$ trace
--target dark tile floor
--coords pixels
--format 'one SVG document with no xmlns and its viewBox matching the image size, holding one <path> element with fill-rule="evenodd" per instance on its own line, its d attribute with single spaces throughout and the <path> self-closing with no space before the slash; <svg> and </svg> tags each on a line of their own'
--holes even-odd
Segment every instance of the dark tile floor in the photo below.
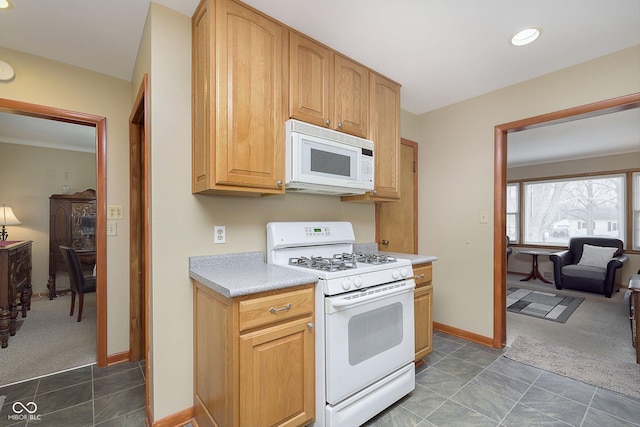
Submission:
<svg viewBox="0 0 640 427">
<path fill-rule="evenodd" d="M 495 350 L 434 331 L 433 351 L 425 360 L 427 364 L 416 371 L 416 390 L 367 423 L 367 427 L 417 427 L 506 426 L 520 427 L 531 426 L 560 426 L 605 427 L 640 426 L 640 399 L 624 395 L 577 381 L 513 361 L 502 356 L 505 350 Z"/>
<path fill-rule="evenodd" d="M 501 357 L 504 351 L 491 349 L 435 331 L 432 354 L 425 358 L 426 364 L 416 371 L 416 390 L 365 424 L 368 427 L 424 427 L 511 426 L 515 427 L 536 426 L 558 426 L 607 427 L 640 426 L 640 400 L 563 377 Z M 127 363 L 105 368 L 90 366 L 1 388 L 0 393 L 0 426 L 95 427 L 144 427 L 144 363 Z M 34 413 L 41 420 L 21 421 L 14 419 L 13 402 L 20 402 L 31 410 L 30 402 L 35 402 L 37 409 Z"/>
<path fill-rule="evenodd" d="M 0 426 L 91 427 L 95 426 L 106 427 L 144 426 L 145 397 L 144 362 L 120 363 L 103 369 L 92 365 L 0 388 Z"/>
</svg>

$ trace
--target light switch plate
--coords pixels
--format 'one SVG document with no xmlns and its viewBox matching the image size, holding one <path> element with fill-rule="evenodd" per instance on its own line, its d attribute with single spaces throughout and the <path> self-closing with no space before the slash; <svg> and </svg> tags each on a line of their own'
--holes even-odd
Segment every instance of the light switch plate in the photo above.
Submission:
<svg viewBox="0 0 640 427">
<path fill-rule="evenodd" d="M 111 205 L 107 206 L 107 219 L 123 219 L 123 206 L 114 205 Z"/>
<path fill-rule="evenodd" d="M 481 210 L 480 213 L 480 223 L 483 224 L 487 224 L 489 221 L 488 215 L 488 211 L 484 210 Z"/>
<path fill-rule="evenodd" d="M 107 236 L 116 236 L 117 234 L 117 223 L 114 221 L 107 221 Z"/>
</svg>

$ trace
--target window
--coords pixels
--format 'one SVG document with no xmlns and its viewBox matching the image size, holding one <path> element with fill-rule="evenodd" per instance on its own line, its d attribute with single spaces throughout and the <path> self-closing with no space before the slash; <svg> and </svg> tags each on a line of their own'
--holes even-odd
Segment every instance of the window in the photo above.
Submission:
<svg viewBox="0 0 640 427">
<path fill-rule="evenodd" d="M 506 192 L 506 233 L 511 243 L 519 243 L 519 184 L 515 183 L 516 184 L 508 184 Z"/>
<path fill-rule="evenodd" d="M 531 182 L 523 183 L 524 210 L 523 215 L 523 243 L 566 246 L 570 237 L 589 235 L 605 236 L 625 240 L 625 174 L 605 175 L 596 177 L 563 179 Z M 636 225 L 639 220 L 640 202 L 635 205 Z"/>
</svg>

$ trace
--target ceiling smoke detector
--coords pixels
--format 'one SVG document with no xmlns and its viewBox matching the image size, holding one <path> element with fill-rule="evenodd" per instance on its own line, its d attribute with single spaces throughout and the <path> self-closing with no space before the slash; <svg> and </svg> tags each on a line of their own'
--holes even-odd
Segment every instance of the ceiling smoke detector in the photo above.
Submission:
<svg viewBox="0 0 640 427">
<path fill-rule="evenodd" d="M 514 46 L 522 46 L 527 45 L 538 39 L 542 32 L 541 28 L 535 27 L 529 27 L 518 32 L 510 37 L 510 43 Z"/>
</svg>

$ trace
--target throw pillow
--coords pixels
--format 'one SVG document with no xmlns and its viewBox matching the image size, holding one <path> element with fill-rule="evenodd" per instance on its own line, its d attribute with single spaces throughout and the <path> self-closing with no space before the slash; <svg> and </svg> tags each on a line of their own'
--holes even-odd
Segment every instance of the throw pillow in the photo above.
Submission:
<svg viewBox="0 0 640 427">
<path fill-rule="evenodd" d="M 618 249 L 614 247 L 607 247 L 595 246 L 584 244 L 582 256 L 580 260 L 577 265 L 586 266 L 591 266 L 595 267 L 606 268 L 608 262 L 613 256 L 613 255 Z"/>
</svg>

